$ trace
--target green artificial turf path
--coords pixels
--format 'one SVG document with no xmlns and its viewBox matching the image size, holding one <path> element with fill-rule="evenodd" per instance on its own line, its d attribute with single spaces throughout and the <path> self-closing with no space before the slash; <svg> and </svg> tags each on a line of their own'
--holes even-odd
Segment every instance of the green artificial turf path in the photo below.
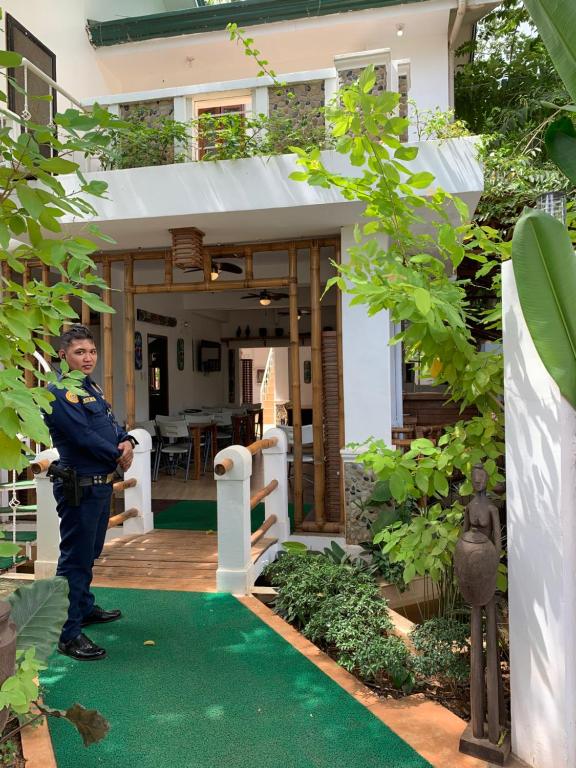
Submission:
<svg viewBox="0 0 576 768">
<path fill-rule="evenodd" d="M 66 721 L 49 718 L 58 768 L 270 768 L 430 768 L 429 764 L 358 702 L 230 595 L 123 589 L 97 589 L 97 601 L 102 607 L 123 609 L 124 617 L 114 624 L 89 626 L 89 636 L 108 650 L 108 659 L 81 663 L 55 653 L 42 677 L 46 704 L 64 709 L 76 702 L 101 711 L 112 724 L 106 740 L 85 749 L 78 734 Z M 155 646 L 144 646 L 145 640 L 155 640 Z"/>
<path fill-rule="evenodd" d="M 155 514 L 154 521 L 154 528 L 159 529 L 188 530 L 217 530 L 217 502 L 213 500 L 197 501 L 186 500 L 178 502 L 162 511 Z M 265 506 L 262 502 L 252 510 L 251 519 L 252 533 L 261 526 L 264 520 Z M 289 514 L 293 529 L 294 520 L 293 505 L 289 503 Z M 304 504 L 304 515 L 310 510 L 310 505 Z"/>
</svg>

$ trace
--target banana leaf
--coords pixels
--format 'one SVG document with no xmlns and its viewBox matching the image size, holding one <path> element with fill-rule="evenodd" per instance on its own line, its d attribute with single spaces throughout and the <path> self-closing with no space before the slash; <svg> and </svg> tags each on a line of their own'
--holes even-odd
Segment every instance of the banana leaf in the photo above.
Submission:
<svg viewBox="0 0 576 768">
<path fill-rule="evenodd" d="M 572 0 L 524 0 L 525 5 L 537 28 L 557 70 L 572 98 L 576 100 L 576 2 Z"/>
<path fill-rule="evenodd" d="M 543 211 L 529 210 L 524 213 L 515 227 L 512 244 L 512 262 L 522 311 L 535 346 L 544 365 L 558 386 L 563 395 L 576 409 L 576 256 L 567 230 L 561 222 Z"/>
<path fill-rule="evenodd" d="M 55 649 L 68 612 L 68 585 L 66 580 L 60 576 L 54 578 L 36 581 L 29 585 L 18 588 L 7 598 L 12 607 L 11 617 L 17 628 L 17 650 L 26 650 L 32 646 L 36 649 L 36 658 L 45 663 Z"/>
<path fill-rule="evenodd" d="M 575 186 L 576 184 L 576 130 L 572 121 L 569 117 L 564 116 L 553 122 L 548 128 L 545 134 L 545 144 L 549 155 L 552 160 Z"/>
</svg>

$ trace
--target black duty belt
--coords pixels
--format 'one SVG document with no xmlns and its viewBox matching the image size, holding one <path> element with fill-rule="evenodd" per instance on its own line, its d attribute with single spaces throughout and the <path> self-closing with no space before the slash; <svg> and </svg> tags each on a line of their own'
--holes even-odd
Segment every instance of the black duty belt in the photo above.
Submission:
<svg viewBox="0 0 576 768">
<path fill-rule="evenodd" d="M 80 487 L 98 485 L 108 484 L 113 482 L 115 478 L 115 473 L 110 473 L 106 475 L 78 475 L 78 484 Z"/>
</svg>

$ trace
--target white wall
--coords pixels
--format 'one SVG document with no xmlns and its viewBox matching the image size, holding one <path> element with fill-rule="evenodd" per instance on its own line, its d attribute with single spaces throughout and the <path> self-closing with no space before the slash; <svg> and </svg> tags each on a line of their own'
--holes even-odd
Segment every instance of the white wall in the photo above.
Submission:
<svg viewBox="0 0 576 768">
<path fill-rule="evenodd" d="M 574 512 L 576 493 L 576 412 L 562 396 L 539 357 L 524 320 L 517 293 L 511 262 L 502 268 L 506 423 L 506 465 L 512 732 L 512 750 L 534 768 L 573 768 L 576 764 L 576 666 L 573 659 L 576 642 L 576 523 Z"/>
<path fill-rule="evenodd" d="M 272 68 L 279 74 L 332 67 L 335 55 L 390 47 L 392 59 L 409 59 L 413 62 L 411 79 L 415 91 L 422 99 L 423 106 L 448 106 L 448 72 L 447 57 L 449 9 L 445 3 L 404 5 L 254 26 L 246 29 Z M 120 93 L 255 77 L 258 68 L 252 59 L 246 57 L 241 46 L 231 43 L 225 30 L 114 46 L 98 49 L 97 55 L 103 66 L 118 78 Z M 404 24 L 404 37 L 397 37 L 396 29 L 398 23 Z M 151 5 L 162 5 L 149 0 L 141 6 L 144 14 Z M 87 5 L 94 8 L 94 0 Z M 103 95 L 96 91 L 93 96 Z"/>
<path fill-rule="evenodd" d="M 390 336 L 389 312 L 384 310 L 370 317 L 364 305 L 350 306 L 351 297 L 347 294 L 342 295 L 342 338 L 345 435 L 346 443 L 363 442 L 372 436 L 384 440 L 387 444 L 391 444 L 391 415 L 392 411 L 391 392 L 391 352 L 388 343 Z M 352 227 L 342 228 L 342 260 L 345 264 L 349 257 L 347 249 L 355 245 Z"/>
</svg>

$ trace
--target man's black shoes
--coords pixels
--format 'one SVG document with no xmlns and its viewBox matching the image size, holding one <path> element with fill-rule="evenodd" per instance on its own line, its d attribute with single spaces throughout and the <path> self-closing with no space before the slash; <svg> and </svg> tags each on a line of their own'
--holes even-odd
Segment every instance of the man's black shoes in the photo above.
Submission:
<svg viewBox="0 0 576 768">
<path fill-rule="evenodd" d="M 79 661 L 88 661 L 104 659 L 107 655 L 105 649 L 98 646 L 82 633 L 75 638 L 67 642 L 58 642 L 58 652 Z"/>
<path fill-rule="evenodd" d="M 99 623 L 106 623 L 115 621 L 121 618 L 122 614 L 120 610 L 111 610 L 107 611 L 95 605 L 91 613 L 82 622 L 81 626 L 83 627 Z"/>
</svg>

